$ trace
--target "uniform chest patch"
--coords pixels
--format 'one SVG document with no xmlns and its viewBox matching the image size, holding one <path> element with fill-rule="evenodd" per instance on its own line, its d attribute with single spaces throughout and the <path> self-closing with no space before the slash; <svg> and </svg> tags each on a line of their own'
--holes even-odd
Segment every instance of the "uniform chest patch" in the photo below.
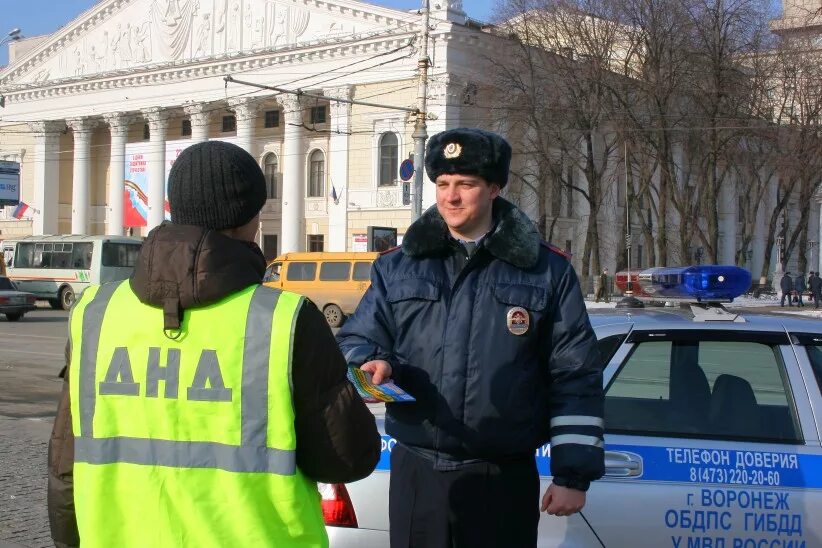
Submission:
<svg viewBox="0 0 822 548">
<path fill-rule="evenodd" d="M 527 310 L 521 307 L 512 307 L 507 314 L 507 326 L 509 331 L 513 334 L 518 336 L 524 334 L 528 331 L 530 323 L 529 314 Z"/>
</svg>

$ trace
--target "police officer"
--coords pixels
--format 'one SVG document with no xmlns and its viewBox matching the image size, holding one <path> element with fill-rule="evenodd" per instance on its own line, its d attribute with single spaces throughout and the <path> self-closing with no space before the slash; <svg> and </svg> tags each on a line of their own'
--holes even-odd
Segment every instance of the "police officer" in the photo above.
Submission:
<svg viewBox="0 0 822 548">
<path fill-rule="evenodd" d="M 542 242 L 530 218 L 498 194 L 508 181 L 511 147 L 500 135 L 475 129 L 456 129 L 437 134 L 427 143 L 426 172 L 436 185 L 436 204 L 407 230 L 401 248 L 383 254 L 374 264 L 371 283 L 358 308 L 337 335 L 348 362 L 372 373 L 376 384 L 390 378 L 416 398 L 416 402 L 387 405 L 386 431 L 398 441 L 392 450 L 389 508 L 391 547 L 515 547 L 536 546 L 539 510 L 565 517 L 582 509 L 589 484 L 604 473 L 602 367 L 576 275 L 565 254 Z M 554 479 L 541 502 L 534 450 L 551 441 L 551 471 Z"/>
<path fill-rule="evenodd" d="M 347 365 L 321 312 L 302 296 L 261 286 L 266 263 L 255 241 L 261 209 L 266 200 L 265 177 L 251 155 L 235 145 L 214 141 L 191 146 L 178 157 L 168 177 L 171 220 L 148 233 L 131 280 L 88 288 L 74 306 L 70 321 L 70 366 L 49 449 L 49 512 L 52 536 L 58 546 L 108 547 L 149 546 L 328 546 L 316 482 L 348 482 L 368 476 L 379 459 L 380 440 L 373 417 L 346 378 Z"/>
</svg>

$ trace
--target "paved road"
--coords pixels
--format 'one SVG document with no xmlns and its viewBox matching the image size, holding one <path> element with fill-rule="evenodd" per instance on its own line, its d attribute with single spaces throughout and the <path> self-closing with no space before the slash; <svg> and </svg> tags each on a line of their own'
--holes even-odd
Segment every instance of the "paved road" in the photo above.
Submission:
<svg viewBox="0 0 822 548">
<path fill-rule="evenodd" d="M 67 332 L 67 313 L 43 308 L 28 314 L 20 322 L 8 322 L 0 315 L 0 548 L 39 547 L 53 546 L 49 539 L 46 505 L 46 458 L 47 444 L 62 382 L 57 375 L 63 363 Z"/>
</svg>

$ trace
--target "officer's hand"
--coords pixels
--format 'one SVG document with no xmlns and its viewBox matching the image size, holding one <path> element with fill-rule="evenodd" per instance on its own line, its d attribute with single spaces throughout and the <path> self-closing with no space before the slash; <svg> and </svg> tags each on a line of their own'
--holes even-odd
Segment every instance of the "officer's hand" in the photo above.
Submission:
<svg viewBox="0 0 822 548">
<path fill-rule="evenodd" d="M 372 360 L 374 361 L 367 362 L 360 367 L 362 370 L 371 374 L 373 383 L 378 385 L 389 379 L 392 375 L 392 367 L 387 361 L 381 360 Z"/>
<path fill-rule="evenodd" d="M 562 516 L 568 516 L 578 512 L 584 507 L 586 500 L 586 492 L 551 484 L 542 498 L 541 511 L 546 512 L 551 515 Z"/>
</svg>

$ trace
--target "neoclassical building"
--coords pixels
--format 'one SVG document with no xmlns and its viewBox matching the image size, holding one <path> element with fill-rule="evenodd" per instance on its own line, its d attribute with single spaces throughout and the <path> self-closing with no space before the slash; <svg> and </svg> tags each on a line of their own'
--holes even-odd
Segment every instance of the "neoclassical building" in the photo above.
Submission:
<svg viewBox="0 0 822 548">
<path fill-rule="evenodd" d="M 408 110 L 416 105 L 421 15 L 354 0 L 102 0 L 55 33 L 10 44 L 10 65 L 0 70 L 0 94 L 6 101 L 0 112 L 0 159 L 21 163 L 21 200 L 30 206 L 20 220 L 12 217 L 13 206 L 0 207 L 0 240 L 26 234 L 144 234 L 166 218 L 166 177 L 177 155 L 188 145 L 211 138 L 235 142 L 257 158 L 266 175 L 269 199 L 262 213 L 260 245 L 268 257 L 294 250 L 365 251 L 367 226 L 396 227 L 401 238 L 411 221 L 411 206 L 406 204 L 397 165 L 413 155 L 413 117 Z M 529 139 L 490 114 L 504 112 L 504 99 L 492 96 L 493 70 L 489 65 L 502 40 L 465 15 L 461 1 L 432 0 L 429 51 L 431 64 L 428 103 L 428 135 L 453 127 L 478 126 L 503 132 L 520 152 Z M 533 217 L 553 227 L 552 242 L 572 252 L 574 267 L 580 268 L 590 210 L 577 192 L 534 192 L 526 174 L 506 187 L 505 194 Z M 605 178 L 604 202 L 598 217 L 602 265 L 614 270 L 624 252 L 625 170 L 616 156 Z M 720 199 L 720 262 L 733 263 L 741 229 L 736 185 L 727 185 Z M 776 266 L 775 249 L 766 249 L 767 215 L 778 199 L 775 179 L 766 194 L 745 264 L 757 276 L 768 255 Z M 815 206 L 809 224 L 810 264 L 820 264 L 820 214 Z M 670 262 L 689 263 L 700 245 L 695 235 L 690 249 L 680 249 L 673 234 Z M 651 267 L 645 242 L 637 240 L 632 249 L 633 267 Z M 584 191 L 585 174 L 576 166 L 567 166 L 566 179 Z M 526 154 L 517 153 L 512 168 L 521 174 L 535 173 Z M 226 77 L 303 93 L 299 95 L 225 82 Z M 434 185 L 425 182 L 422 206 L 434 204 Z M 635 217 L 632 222 L 635 235 L 644 221 Z"/>
<path fill-rule="evenodd" d="M 413 154 L 413 116 L 407 111 L 416 105 L 420 15 L 350 0 L 103 0 L 53 34 L 11 43 L 9 66 L 0 71 L 0 90 L 6 105 L 0 112 L 0 159 L 21 163 L 21 200 L 30 206 L 21 220 L 11 218 L 12 207 L 0 208 L 0 239 L 21 235 L 62 233 L 143 235 L 167 218 L 166 177 L 178 153 L 190 144 L 209 139 L 227 140 L 243 147 L 258 159 L 267 177 L 269 199 L 262 213 L 261 244 L 267 255 L 296 250 L 362 250 L 367 225 L 392 226 L 402 234 L 411 220 L 410 205 L 405 204 L 397 165 Z M 464 14 L 461 2 L 432 2 L 430 47 L 429 134 L 459 125 L 459 97 L 470 82 L 482 30 Z M 226 82 L 224 77 L 305 92 L 301 96 Z M 425 185 L 424 206 L 433 204 L 433 185 Z M 353 105 L 340 100 L 357 100 L 382 106 Z"/>
</svg>

